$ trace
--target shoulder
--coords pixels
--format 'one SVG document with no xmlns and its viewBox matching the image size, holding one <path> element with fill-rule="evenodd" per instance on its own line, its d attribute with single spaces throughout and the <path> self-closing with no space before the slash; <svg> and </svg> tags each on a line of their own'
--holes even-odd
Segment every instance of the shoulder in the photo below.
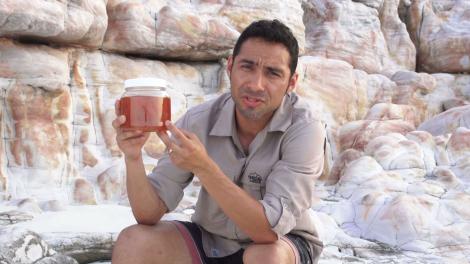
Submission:
<svg viewBox="0 0 470 264">
<path fill-rule="evenodd" d="M 319 113 L 313 111 L 311 106 L 308 101 L 294 93 L 290 93 L 288 97 L 288 102 L 291 106 L 292 114 L 292 123 L 291 127 L 305 127 L 305 126 L 324 127 L 324 123 L 321 118 Z"/>
<path fill-rule="evenodd" d="M 291 111 L 292 115 L 291 124 L 282 136 L 282 143 L 283 157 L 288 158 L 289 157 L 299 161 L 299 156 L 302 156 L 305 161 L 312 159 L 314 159 L 320 155 L 323 155 L 323 151 L 326 137 L 326 129 L 325 124 L 318 115 L 312 109 L 308 102 L 297 95 L 291 94 L 289 99 L 292 106 Z"/>
</svg>

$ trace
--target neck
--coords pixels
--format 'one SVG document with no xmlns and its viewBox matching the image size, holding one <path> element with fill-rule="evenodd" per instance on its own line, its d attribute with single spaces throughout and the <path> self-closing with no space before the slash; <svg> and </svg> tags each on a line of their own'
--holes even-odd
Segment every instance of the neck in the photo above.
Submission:
<svg viewBox="0 0 470 264">
<path fill-rule="evenodd" d="M 238 111 L 235 111 L 236 116 L 237 132 L 243 148 L 247 151 L 250 144 L 256 136 L 268 123 L 272 115 L 256 120 L 249 119 L 240 114 Z"/>
<path fill-rule="evenodd" d="M 237 129 L 239 133 L 241 133 L 254 136 L 264 128 L 268 123 L 272 116 L 272 115 L 255 120 L 249 119 L 240 114 L 237 110 L 236 115 Z"/>
</svg>

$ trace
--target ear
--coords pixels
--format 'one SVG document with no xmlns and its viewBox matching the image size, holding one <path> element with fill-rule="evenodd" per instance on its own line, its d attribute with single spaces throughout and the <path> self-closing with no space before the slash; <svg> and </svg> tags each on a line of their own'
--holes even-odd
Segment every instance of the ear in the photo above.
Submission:
<svg viewBox="0 0 470 264">
<path fill-rule="evenodd" d="M 289 85 L 288 86 L 287 92 L 289 92 L 293 91 L 296 87 L 298 80 L 298 74 L 296 71 L 292 76 L 289 81 Z"/>
<path fill-rule="evenodd" d="M 232 55 L 231 54 L 228 58 L 226 71 L 230 79 L 230 77 L 233 65 L 233 62 L 234 60 Z"/>
</svg>

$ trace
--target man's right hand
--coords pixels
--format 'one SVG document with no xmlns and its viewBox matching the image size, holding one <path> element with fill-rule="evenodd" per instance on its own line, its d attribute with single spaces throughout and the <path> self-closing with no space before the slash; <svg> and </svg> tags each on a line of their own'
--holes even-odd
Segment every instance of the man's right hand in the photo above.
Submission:
<svg viewBox="0 0 470 264">
<path fill-rule="evenodd" d="M 150 133 L 148 132 L 143 132 L 139 130 L 125 130 L 120 126 L 126 121 L 126 117 L 124 115 L 120 115 L 119 100 L 115 101 L 115 107 L 116 119 L 113 120 L 112 125 L 116 132 L 116 140 L 120 150 L 124 153 L 126 160 L 137 160 L 142 158 L 142 153 L 141 149 L 149 137 Z"/>
<path fill-rule="evenodd" d="M 152 225 L 156 224 L 168 210 L 165 204 L 160 198 L 158 194 L 151 184 L 146 176 L 146 172 L 142 158 L 142 147 L 149 138 L 150 132 L 146 132 L 130 130 L 126 130 L 121 127 L 126 119 L 124 115 L 120 115 L 119 100 L 117 100 L 115 104 L 116 119 L 113 120 L 112 124 L 116 132 L 116 140 L 119 147 L 125 156 L 126 168 L 126 184 L 127 192 L 132 211 L 136 220 L 139 224 Z"/>
</svg>

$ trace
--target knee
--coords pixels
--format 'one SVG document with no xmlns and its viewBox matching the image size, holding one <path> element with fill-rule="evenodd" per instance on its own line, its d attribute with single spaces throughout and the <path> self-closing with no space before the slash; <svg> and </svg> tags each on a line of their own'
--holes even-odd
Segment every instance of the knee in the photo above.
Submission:
<svg viewBox="0 0 470 264">
<path fill-rule="evenodd" d="M 113 247 L 113 255 L 119 254 L 117 255 L 126 254 L 130 254 L 137 253 L 140 249 L 145 248 L 147 236 L 148 232 L 145 231 L 150 227 L 137 224 L 127 227 L 120 232 L 118 237 Z"/>
<path fill-rule="evenodd" d="M 266 245 L 251 245 L 245 249 L 243 256 L 243 263 L 245 264 L 260 263 L 261 260 L 263 264 L 264 263 L 269 264 L 281 263 L 285 263 L 286 256 L 283 256 L 282 251 L 277 247 Z"/>
<path fill-rule="evenodd" d="M 163 222 L 161 222 L 153 226 L 141 225 L 135 225 L 128 227 L 121 231 L 114 246 L 112 254 L 112 263 L 115 264 L 142 263 L 149 263 L 149 259 L 151 259 L 153 263 L 171 263 L 169 257 L 175 257 L 171 250 L 173 245 L 177 245 L 179 249 L 181 244 L 177 244 L 179 236 L 178 232 L 173 225 Z"/>
</svg>

